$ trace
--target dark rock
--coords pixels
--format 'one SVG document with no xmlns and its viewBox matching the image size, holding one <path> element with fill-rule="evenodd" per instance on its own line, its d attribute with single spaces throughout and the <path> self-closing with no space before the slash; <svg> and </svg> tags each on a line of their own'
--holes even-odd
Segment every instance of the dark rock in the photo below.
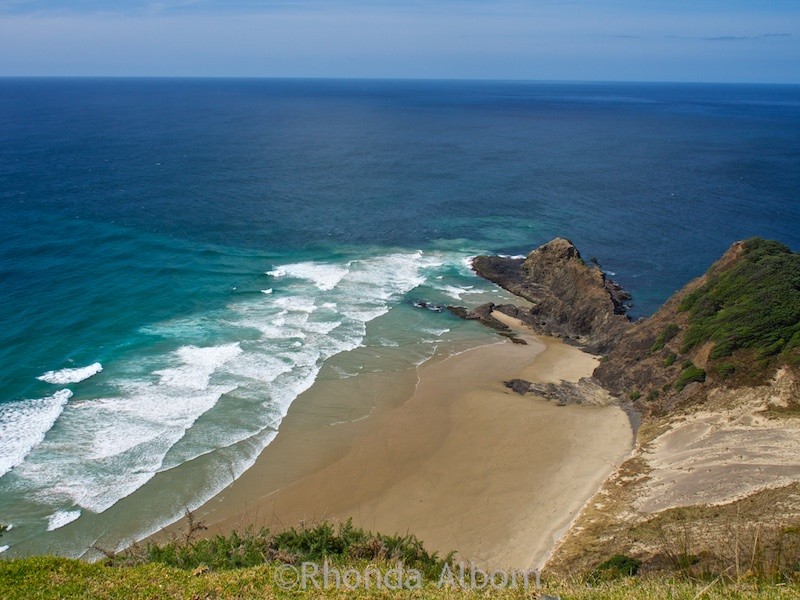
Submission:
<svg viewBox="0 0 800 600">
<path fill-rule="evenodd" d="M 515 305 L 509 304 L 505 304 L 501 305 L 496 305 L 494 310 L 502 313 L 514 318 L 518 318 L 520 312 L 520 308 Z"/>
<path fill-rule="evenodd" d="M 498 331 L 507 332 L 512 331 L 509 327 L 491 315 L 495 308 L 495 304 L 491 303 L 487 303 L 477 307 L 469 312 L 466 318 L 470 320 L 478 320 L 484 325 Z"/>
<path fill-rule="evenodd" d="M 532 385 L 532 383 L 526 380 L 520 379 L 512 379 L 512 380 L 504 382 L 505 386 L 515 392 L 521 395 L 524 395 L 528 392 Z"/>
<path fill-rule="evenodd" d="M 412 303 L 414 307 L 419 308 L 430 310 L 436 312 L 442 312 L 446 307 L 443 305 L 432 303 L 422 300 L 414 300 Z"/>
<path fill-rule="evenodd" d="M 505 332 L 507 331 L 498 331 L 498 335 L 505 337 L 512 341 L 513 343 L 521 345 L 527 345 L 527 341 L 522 338 L 519 338 L 515 332 L 511 331 Z"/>
<path fill-rule="evenodd" d="M 478 256 L 473 261 L 473 268 L 477 274 L 530 301 L 534 307 L 497 308 L 507 314 L 511 314 L 543 334 L 572 339 L 574 344 L 596 353 L 603 353 L 613 346 L 625 333 L 631 325 L 626 313 L 631 298 L 619 285 L 608 279 L 600 268 L 585 264 L 574 244 L 564 238 L 557 238 L 531 252 L 525 260 L 493 256 Z"/>
<path fill-rule="evenodd" d="M 468 313 L 469 311 L 465 307 L 448 305 L 446 308 L 448 311 L 457 317 L 463 319 L 467 319 Z"/>
<path fill-rule="evenodd" d="M 576 404 L 583 405 L 605 405 L 614 402 L 614 398 L 602 388 L 597 381 L 589 377 L 585 377 L 576 382 L 563 381 L 559 384 L 549 383 L 530 383 L 528 392 L 555 402 L 560 406 Z"/>
<path fill-rule="evenodd" d="M 514 344 L 527 345 L 527 341 L 521 338 L 506 325 L 492 316 L 492 311 L 504 308 L 503 313 L 512 309 L 516 312 L 516 307 L 512 305 L 508 305 L 496 306 L 492 303 L 487 303 L 476 308 L 469 312 L 465 307 L 455 306 L 446 306 L 447 310 L 457 317 L 468 320 L 475 320 L 486 326 L 491 328 L 498 332 L 498 334 L 511 340 Z"/>
</svg>

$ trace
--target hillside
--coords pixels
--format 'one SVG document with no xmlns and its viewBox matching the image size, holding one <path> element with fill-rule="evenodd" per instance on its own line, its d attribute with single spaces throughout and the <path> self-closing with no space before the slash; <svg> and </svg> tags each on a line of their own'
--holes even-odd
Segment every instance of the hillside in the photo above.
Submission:
<svg viewBox="0 0 800 600">
<path fill-rule="evenodd" d="M 585 508 L 546 566 L 557 573 L 585 572 L 609 555 L 622 554 L 642 561 L 644 571 L 681 570 L 689 574 L 714 573 L 785 574 L 796 570 L 800 557 L 800 255 L 777 242 L 754 238 L 736 243 L 700 277 L 688 283 L 649 318 L 630 323 L 624 313 L 629 296 L 603 274 L 596 264 L 586 264 L 572 243 L 560 237 L 532 251 L 527 258 L 477 257 L 474 271 L 531 302 L 533 307 L 495 306 L 487 307 L 517 317 L 542 334 L 559 336 L 603 357 L 591 377 L 578 382 L 539 386 L 520 380 L 506 382 L 517 393 L 539 395 L 559 403 L 595 403 L 603 390 L 629 409 L 638 428 L 636 449 Z"/>
<path fill-rule="evenodd" d="M 800 561 L 800 289 L 800 255 L 780 243 L 754 238 L 736 243 L 701 276 L 676 293 L 651 317 L 632 324 L 622 323 L 611 294 L 621 294 L 573 251 L 567 241 L 555 240 L 535 251 L 515 269 L 507 261 L 477 260 L 476 271 L 484 275 L 490 265 L 491 279 L 534 302 L 534 309 L 520 308 L 518 314 L 539 316 L 523 319 L 544 334 L 570 335 L 583 324 L 572 341 L 603 356 L 592 378 L 575 385 L 528 387 L 525 382 L 508 382 L 518 392 L 539 394 L 557 401 L 580 401 L 584 391 L 602 387 L 620 402 L 631 406 L 642 419 L 635 451 L 586 507 L 547 565 L 555 573 L 584 572 L 607 556 L 623 553 L 643 562 L 643 570 L 684 570 L 687 574 L 724 573 L 749 576 L 795 572 Z M 522 266 L 548 256 L 552 246 L 568 250 L 562 257 L 535 271 Z M 596 281 L 591 294 L 583 294 L 589 275 Z"/>
<path fill-rule="evenodd" d="M 691 282 L 669 299 L 655 315 L 636 324 L 605 356 L 593 376 L 612 393 L 637 400 L 637 408 L 646 413 L 665 414 L 679 406 L 703 401 L 711 389 L 766 384 L 780 366 L 797 367 L 800 363 L 800 256 L 779 243 L 753 238 L 733 245 L 703 276 Z"/>
</svg>

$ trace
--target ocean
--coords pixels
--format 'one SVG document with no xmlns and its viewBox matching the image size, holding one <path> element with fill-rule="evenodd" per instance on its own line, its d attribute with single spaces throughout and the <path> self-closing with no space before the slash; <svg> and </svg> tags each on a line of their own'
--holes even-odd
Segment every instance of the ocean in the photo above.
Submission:
<svg viewBox="0 0 800 600">
<path fill-rule="evenodd" d="M 44 551 L 84 557 L 93 545 L 121 546 L 156 530 L 212 497 L 245 471 L 274 437 L 293 400 L 320 381 L 410 371 L 436 354 L 497 339 L 483 328 L 421 304 L 475 306 L 510 297 L 471 273 L 468 260 L 480 252 L 521 255 L 556 236 L 567 237 L 634 295 L 633 317 L 645 317 L 737 240 L 760 234 L 800 249 L 800 86 L 331 80 L 109 79 L 0 79 L 0 522 L 13 527 L 0 538 L 0 550 L 8 556 Z M 369 407 L 347 412 L 348 418 L 362 418 Z"/>
</svg>

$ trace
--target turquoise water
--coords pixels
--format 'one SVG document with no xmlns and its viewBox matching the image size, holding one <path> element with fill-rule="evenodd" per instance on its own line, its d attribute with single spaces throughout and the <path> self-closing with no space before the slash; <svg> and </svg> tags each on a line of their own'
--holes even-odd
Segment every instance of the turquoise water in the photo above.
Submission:
<svg viewBox="0 0 800 600">
<path fill-rule="evenodd" d="M 414 300 L 471 305 L 504 295 L 470 274 L 468 259 L 479 252 L 521 254 L 557 235 L 568 236 L 634 294 L 636 315 L 647 314 L 736 240 L 758 234 L 800 247 L 800 91 L 797 87 L 338 81 L 0 80 L 0 281 L 0 521 L 14 526 L 0 541 L 8 555 L 45 549 L 78 556 L 99 539 L 108 545 L 152 531 L 212 495 L 238 476 L 271 440 L 292 401 L 317 380 L 412 368 L 449 344 L 489 338 L 477 325 L 414 306 Z"/>
</svg>

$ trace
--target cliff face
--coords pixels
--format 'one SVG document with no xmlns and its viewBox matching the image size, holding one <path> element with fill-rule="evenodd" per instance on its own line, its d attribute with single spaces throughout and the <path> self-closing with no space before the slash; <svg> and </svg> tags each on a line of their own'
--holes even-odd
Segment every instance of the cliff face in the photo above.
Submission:
<svg viewBox="0 0 800 600">
<path fill-rule="evenodd" d="M 478 256 L 473 261 L 473 269 L 481 276 L 532 303 L 532 308 L 518 308 L 514 316 L 531 325 L 543 334 L 566 338 L 594 353 L 605 353 L 627 332 L 631 325 L 626 313 L 626 306 L 631 297 L 617 285 L 608 279 L 599 267 L 586 265 L 574 244 L 564 238 L 557 238 L 531 252 L 524 260 L 494 256 Z"/>
</svg>

